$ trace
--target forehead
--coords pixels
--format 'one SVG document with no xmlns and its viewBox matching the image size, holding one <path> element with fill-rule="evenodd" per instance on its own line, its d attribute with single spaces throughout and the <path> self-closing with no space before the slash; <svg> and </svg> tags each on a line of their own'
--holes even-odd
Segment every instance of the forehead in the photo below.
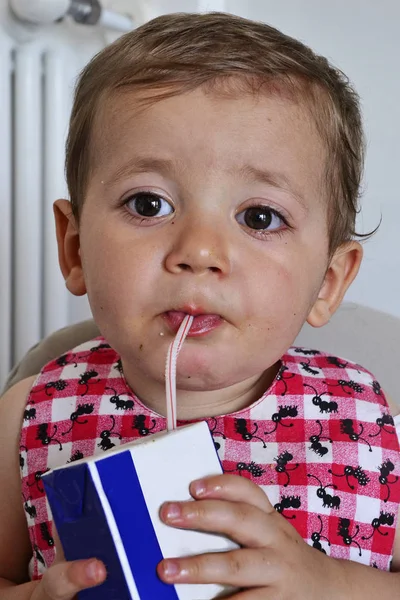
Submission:
<svg viewBox="0 0 400 600">
<path fill-rule="evenodd" d="M 244 165 L 251 165 L 256 169 L 276 172 L 292 183 L 304 198 L 320 197 L 324 189 L 326 157 L 326 149 L 307 108 L 302 103 L 278 94 L 247 94 L 224 96 L 211 93 L 199 88 L 191 92 L 143 103 L 137 93 L 130 91 L 115 94 L 105 102 L 98 114 L 93 135 L 94 159 L 93 170 L 117 171 L 124 165 L 144 156 L 172 161 L 182 173 L 202 173 L 235 176 Z"/>
</svg>

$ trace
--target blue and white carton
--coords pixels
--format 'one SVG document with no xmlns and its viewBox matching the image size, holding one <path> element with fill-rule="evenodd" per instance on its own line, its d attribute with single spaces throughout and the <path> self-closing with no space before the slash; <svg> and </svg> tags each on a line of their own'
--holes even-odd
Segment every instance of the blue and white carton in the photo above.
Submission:
<svg viewBox="0 0 400 600">
<path fill-rule="evenodd" d="M 104 455 L 82 460 L 50 471 L 42 477 L 56 528 L 62 544 L 66 561 L 96 557 L 103 561 L 107 569 L 107 579 L 101 586 L 83 591 L 79 595 L 80 600 L 209 600 L 222 597 L 230 590 L 218 585 L 179 584 L 174 586 L 161 582 L 156 573 L 157 564 L 164 558 L 168 558 L 231 550 L 238 547 L 231 541 L 218 535 L 172 528 L 162 523 L 159 517 L 160 506 L 166 501 L 185 501 L 190 499 L 189 485 L 193 480 L 221 473 L 222 469 L 206 422 L 202 422 L 182 427 L 169 433 L 163 432 L 109 451 Z"/>
</svg>

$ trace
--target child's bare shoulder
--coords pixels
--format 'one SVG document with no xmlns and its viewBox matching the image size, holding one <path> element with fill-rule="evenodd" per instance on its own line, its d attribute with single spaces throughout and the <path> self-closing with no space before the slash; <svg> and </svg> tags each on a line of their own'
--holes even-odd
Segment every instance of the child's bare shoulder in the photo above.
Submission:
<svg viewBox="0 0 400 600">
<path fill-rule="evenodd" d="M 1 491 L 0 498 L 0 577 L 18 583 L 27 582 L 27 571 L 31 553 L 26 520 L 23 509 L 21 490 L 21 482 L 19 468 L 19 442 L 24 410 L 29 392 L 36 378 L 30 377 L 21 381 L 6 392 L 0 399 L 0 487 Z"/>
<path fill-rule="evenodd" d="M 0 442 L 2 446 L 2 450 L 5 451 L 4 444 L 5 439 L 12 443 L 10 448 L 8 444 L 6 449 L 16 449 L 19 439 L 19 433 L 21 428 L 23 413 L 27 401 L 27 397 L 37 376 L 31 376 L 17 383 L 3 394 L 0 398 L 0 421 L 1 425 L 0 432 Z"/>
</svg>

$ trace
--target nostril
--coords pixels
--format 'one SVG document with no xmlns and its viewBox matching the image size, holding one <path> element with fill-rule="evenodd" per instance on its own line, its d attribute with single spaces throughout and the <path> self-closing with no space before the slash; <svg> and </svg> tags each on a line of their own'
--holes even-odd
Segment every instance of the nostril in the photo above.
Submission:
<svg viewBox="0 0 400 600">
<path fill-rule="evenodd" d="M 190 271 L 191 269 L 191 268 L 188 264 L 182 263 L 177 266 L 183 271 Z"/>
<path fill-rule="evenodd" d="M 211 272 L 216 273 L 220 272 L 220 269 L 217 267 L 211 267 L 209 268 Z"/>
</svg>

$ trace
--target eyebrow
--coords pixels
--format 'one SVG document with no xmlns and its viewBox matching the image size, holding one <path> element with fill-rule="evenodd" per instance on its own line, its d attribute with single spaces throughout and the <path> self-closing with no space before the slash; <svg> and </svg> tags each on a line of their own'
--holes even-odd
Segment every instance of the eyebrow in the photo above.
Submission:
<svg viewBox="0 0 400 600">
<path fill-rule="evenodd" d="M 250 165 L 245 165 L 235 172 L 250 181 L 263 183 L 269 186 L 288 192 L 301 206 L 305 210 L 307 210 L 307 206 L 303 195 L 293 187 L 293 182 L 283 173 L 274 172 L 257 168 Z"/>
<path fill-rule="evenodd" d="M 154 172 L 160 173 L 165 176 L 169 176 L 174 173 L 185 168 L 183 161 L 181 161 L 151 157 L 138 157 L 124 165 L 115 172 L 114 172 L 110 178 L 110 183 L 115 184 L 129 176 L 137 173 Z"/>
<path fill-rule="evenodd" d="M 138 157 L 124 165 L 114 172 L 110 178 L 110 184 L 115 184 L 133 174 L 151 172 L 159 173 L 165 177 L 169 177 L 173 174 L 186 169 L 185 161 L 174 159 L 175 160 L 153 157 Z M 251 165 L 245 165 L 241 167 L 232 169 L 230 173 L 252 182 L 265 184 L 269 186 L 289 193 L 301 206 L 306 212 L 307 208 L 304 197 L 293 187 L 293 183 L 284 173 L 274 172 L 258 168 Z"/>
</svg>

